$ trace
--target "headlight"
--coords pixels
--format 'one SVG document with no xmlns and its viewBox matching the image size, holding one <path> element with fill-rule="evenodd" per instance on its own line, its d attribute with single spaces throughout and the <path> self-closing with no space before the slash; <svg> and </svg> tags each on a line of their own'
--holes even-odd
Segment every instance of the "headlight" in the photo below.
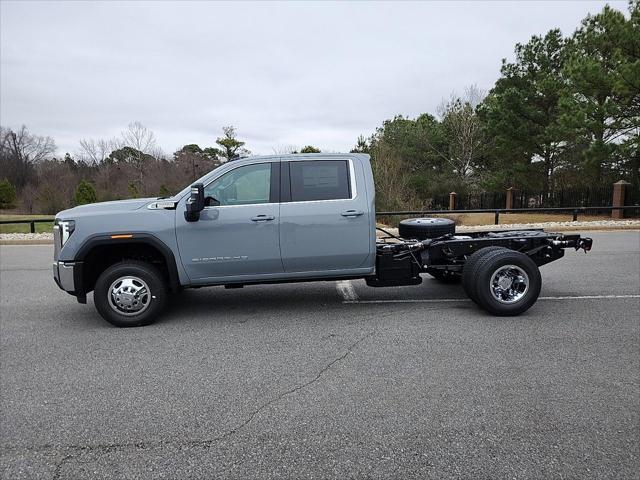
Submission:
<svg viewBox="0 0 640 480">
<path fill-rule="evenodd" d="M 74 231 L 75 229 L 75 221 L 71 220 L 64 221 L 60 220 L 57 222 L 60 229 L 61 237 L 61 246 L 63 246 Z"/>
</svg>

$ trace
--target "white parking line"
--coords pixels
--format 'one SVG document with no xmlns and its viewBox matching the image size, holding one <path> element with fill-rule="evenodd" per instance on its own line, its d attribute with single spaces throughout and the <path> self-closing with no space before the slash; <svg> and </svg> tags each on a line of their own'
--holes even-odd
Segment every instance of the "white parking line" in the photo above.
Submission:
<svg viewBox="0 0 640 480">
<path fill-rule="evenodd" d="M 336 288 L 338 292 L 344 299 L 344 303 L 356 303 L 360 300 L 350 280 L 336 281 Z"/>
<path fill-rule="evenodd" d="M 373 304 L 396 303 L 440 303 L 463 302 L 467 302 L 471 300 L 465 298 L 425 299 L 399 299 L 377 300 L 367 300 L 349 299 L 345 296 L 344 304 Z M 595 299 L 623 299 L 640 298 L 640 295 L 628 294 L 630 295 L 593 295 L 571 296 L 552 296 L 540 297 L 537 299 L 545 301 L 548 300 L 572 300 Z"/>
<path fill-rule="evenodd" d="M 561 300 L 584 299 L 619 299 L 640 298 L 640 295 L 628 294 L 630 295 L 594 295 L 572 296 L 555 296 L 539 297 L 539 300 Z"/>
</svg>

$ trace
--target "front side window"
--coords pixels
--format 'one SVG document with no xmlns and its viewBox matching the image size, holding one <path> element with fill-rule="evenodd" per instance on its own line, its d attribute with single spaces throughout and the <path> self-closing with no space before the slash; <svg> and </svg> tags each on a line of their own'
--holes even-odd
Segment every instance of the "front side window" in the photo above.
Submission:
<svg viewBox="0 0 640 480">
<path fill-rule="evenodd" d="M 207 198 L 208 197 L 218 201 L 220 206 L 269 203 L 270 199 L 271 171 L 271 163 L 258 164 L 250 165 L 237 168 L 225 174 L 205 187 L 205 197 L 207 200 L 207 204 L 216 204 Z"/>
<path fill-rule="evenodd" d="M 290 163 L 291 197 L 291 201 L 305 201 L 324 200 L 347 199 L 351 198 L 348 166 L 348 162 L 344 160 L 332 161 L 326 160 L 324 161 L 299 161 Z"/>
</svg>

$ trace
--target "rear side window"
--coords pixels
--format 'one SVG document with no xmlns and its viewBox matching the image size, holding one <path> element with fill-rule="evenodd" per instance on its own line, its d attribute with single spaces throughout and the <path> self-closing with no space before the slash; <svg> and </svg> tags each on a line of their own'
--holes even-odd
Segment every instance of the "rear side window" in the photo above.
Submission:
<svg viewBox="0 0 640 480">
<path fill-rule="evenodd" d="M 330 161 L 306 161 L 290 162 L 291 201 L 304 201 L 346 199 L 351 198 L 348 163 L 346 160 Z"/>
</svg>

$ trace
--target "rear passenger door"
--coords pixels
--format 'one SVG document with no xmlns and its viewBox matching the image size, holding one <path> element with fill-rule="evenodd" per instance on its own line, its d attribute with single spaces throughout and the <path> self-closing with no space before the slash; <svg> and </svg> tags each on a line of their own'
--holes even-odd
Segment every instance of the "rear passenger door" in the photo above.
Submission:
<svg viewBox="0 0 640 480">
<path fill-rule="evenodd" d="M 328 157 L 327 159 L 297 159 L 281 163 L 280 248 L 285 272 L 317 272 L 321 275 L 344 274 L 367 266 L 371 253 L 370 230 L 370 216 L 364 182 L 361 175 L 356 175 L 356 169 L 363 169 L 356 159 Z"/>
</svg>

